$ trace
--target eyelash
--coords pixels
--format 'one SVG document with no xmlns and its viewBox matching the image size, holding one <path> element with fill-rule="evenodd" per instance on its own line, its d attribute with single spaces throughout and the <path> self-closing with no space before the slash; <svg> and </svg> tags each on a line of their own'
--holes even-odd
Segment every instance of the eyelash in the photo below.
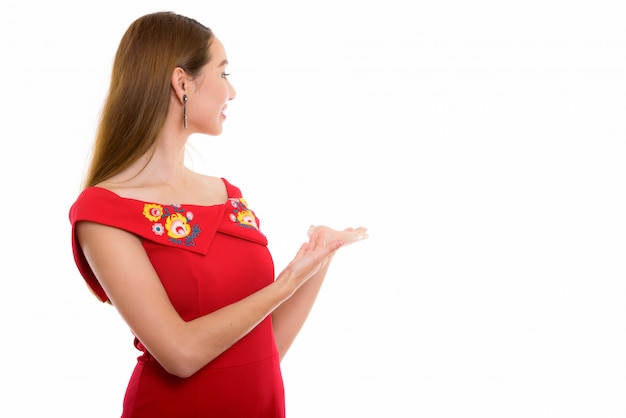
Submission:
<svg viewBox="0 0 626 418">
<path fill-rule="evenodd" d="M 229 76 L 230 76 L 230 73 L 222 73 L 221 77 L 225 79 Z"/>
</svg>

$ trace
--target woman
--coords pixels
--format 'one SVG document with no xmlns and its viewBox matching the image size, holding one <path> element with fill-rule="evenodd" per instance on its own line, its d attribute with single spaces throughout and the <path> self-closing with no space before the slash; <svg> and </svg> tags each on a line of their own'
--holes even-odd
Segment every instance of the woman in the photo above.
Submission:
<svg viewBox="0 0 626 418">
<path fill-rule="evenodd" d="M 239 189 L 225 179 L 197 174 L 184 165 L 185 145 L 190 134 L 220 135 L 228 102 L 235 98 L 235 90 L 226 77 L 227 58 L 223 45 L 208 28 L 194 20 L 167 11 L 145 15 L 132 23 L 123 37 L 115 57 L 109 93 L 100 120 L 93 156 L 84 188 L 70 210 L 73 250 L 77 267 L 96 296 L 115 307 L 135 335 L 135 346 L 142 352 L 131 377 L 123 403 L 123 417 L 284 417 L 285 409 L 280 363 L 302 326 L 316 298 L 333 255 L 342 246 L 367 237 L 365 227 L 338 231 L 322 226 L 310 228 L 308 242 L 304 243 L 288 266 L 277 277 L 257 216 L 248 206 Z"/>
</svg>

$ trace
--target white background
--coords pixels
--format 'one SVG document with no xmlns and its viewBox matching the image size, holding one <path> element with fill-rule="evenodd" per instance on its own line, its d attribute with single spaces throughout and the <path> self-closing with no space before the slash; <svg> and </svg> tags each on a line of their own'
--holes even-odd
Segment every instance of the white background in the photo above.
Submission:
<svg viewBox="0 0 626 418">
<path fill-rule="evenodd" d="M 119 417 L 122 396 L 137 354 L 131 336 L 114 309 L 93 299 L 72 263 L 68 209 L 78 193 L 108 81 L 112 59 L 123 32 L 134 19 L 150 11 L 171 10 L 193 17 L 212 28 L 225 45 L 237 94 L 229 109 L 223 136 L 193 138 L 190 159 L 196 170 L 225 177 L 240 187 L 259 216 L 279 269 L 291 259 L 310 224 L 369 227 L 370 238 L 339 253 L 307 324 L 283 363 L 288 413 L 291 418 L 320 417 L 626 417 L 626 205 L 624 197 L 626 176 L 626 3 L 617 1 L 433 1 L 199 2 L 194 6 L 162 1 L 59 2 L 10 2 L 1 9 L 2 146 L 0 153 L 3 216 L 0 295 L 2 357 L 0 417 Z"/>
</svg>

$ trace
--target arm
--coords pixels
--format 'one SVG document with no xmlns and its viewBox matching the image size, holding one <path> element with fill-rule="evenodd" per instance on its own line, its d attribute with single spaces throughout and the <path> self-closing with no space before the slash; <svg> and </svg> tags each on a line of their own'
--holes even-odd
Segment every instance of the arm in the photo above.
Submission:
<svg viewBox="0 0 626 418">
<path fill-rule="evenodd" d="M 275 338 L 280 358 L 282 360 L 304 324 L 310 312 L 320 290 L 329 267 L 330 259 L 328 259 L 324 265 L 290 298 L 278 307 L 272 314 L 272 320 Z"/>
<path fill-rule="evenodd" d="M 307 318 L 319 293 L 334 253 L 327 257 L 316 273 L 287 300 L 278 307 L 272 314 L 272 318 L 275 337 L 280 357 L 282 360 L 298 334 Z M 309 236 L 323 230 L 326 240 L 334 240 L 339 239 L 347 245 L 363 239 L 367 238 L 366 229 L 362 228 L 353 229 L 349 228 L 342 231 L 336 231 L 324 226 L 312 226 L 308 232 Z"/>
<path fill-rule="evenodd" d="M 189 377 L 248 333 L 282 303 L 291 297 L 319 268 L 321 263 L 342 245 L 339 240 L 326 244 L 323 234 L 315 234 L 302 247 L 296 257 L 273 283 L 241 300 L 209 314 L 188 322 L 181 318 L 172 305 L 137 236 L 116 228 L 89 222 L 80 222 L 77 226 L 78 239 L 85 255 L 96 276 L 115 307 L 135 335 L 168 372 L 181 377 Z"/>
</svg>

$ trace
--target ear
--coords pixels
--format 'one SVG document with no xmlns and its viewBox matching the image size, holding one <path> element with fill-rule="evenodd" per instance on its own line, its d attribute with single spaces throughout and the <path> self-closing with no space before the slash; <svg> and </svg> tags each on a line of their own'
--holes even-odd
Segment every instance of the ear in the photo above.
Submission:
<svg viewBox="0 0 626 418">
<path fill-rule="evenodd" d="M 187 89 L 188 78 L 186 72 L 180 67 L 176 67 L 173 72 L 171 78 L 171 82 L 172 88 L 174 93 L 180 101 L 183 104 L 183 95 L 187 93 L 186 87 Z"/>
</svg>

